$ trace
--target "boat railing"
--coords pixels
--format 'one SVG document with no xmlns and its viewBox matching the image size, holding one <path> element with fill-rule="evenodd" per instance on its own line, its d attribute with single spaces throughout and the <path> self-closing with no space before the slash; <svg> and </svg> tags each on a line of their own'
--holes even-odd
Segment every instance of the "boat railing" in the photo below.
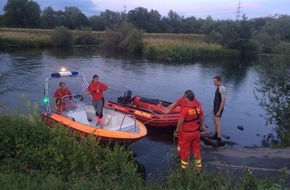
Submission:
<svg viewBox="0 0 290 190">
<path fill-rule="evenodd" d="M 120 132 L 121 130 L 126 117 L 130 117 L 133 118 L 134 122 L 134 130 L 136 133 L 137 126 L 137 122 L 135 116 L 130 114 L 128 114 L 124 115 L 124 116 L 121 123 L 120 128 Z"/>
</svg>

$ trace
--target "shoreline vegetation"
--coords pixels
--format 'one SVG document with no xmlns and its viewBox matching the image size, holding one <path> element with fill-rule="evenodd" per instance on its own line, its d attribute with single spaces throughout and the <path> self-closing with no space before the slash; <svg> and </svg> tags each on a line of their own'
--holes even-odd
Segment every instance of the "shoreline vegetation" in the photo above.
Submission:
<svg viewBox="0 0 290 190">
<path fill-rule="evenodd" d="M 263 55 L 280 55 L 289 56 L 290 48 L 290 44 L 287 40 L 274 43 L 272 43 L 272 47 L 263 46 L 263 52 L 255 40 L 232 42 L 238 44 L 226 45 L 221 45 L 222 43 L 217 41 L 213 34 L 186 34 L 164 33 L 146 33 L 136 28 L 132 23 L 124 23 L 118 27 L 102 31 L 93 31 L 90 27 L 85 27 L 78 30 L 70 30 L 63 26 L 57 27 L 54 29 L 38 29 L 16 28 L 0 28 L 0 50 L 9 50 L 33 48 L 67 47 L 67 48 L 78 47 L 94 47 L 103 49 L 114 50 L 117 52 L 135 54 L 141 54 L 145 59 L 156 60 L 171 62 L 179 62 L 199 60 L 229 60 L 252 59 L 258 59 Z"/>
<path fill-rule="evenodd" d="M 137 53 L 143 54 L 145 58 L 156 60 L 173 61 L 187 61 L 201 59 L 240 59 L 239 52 L 225 48 L 217 43 L 209 43 L 205 41 L 205 35 L 201 34 L 174 34 L 144 33 L 142 36 L 142 50 Z M 31 29 L 9 28 L 0 28 L 0 49 L 4 50 L 34 48 L 43 48 L 61 46 L 64 44 L 57 44 L 54 39 L 53 41 L 54 29 Z M 66 30 L 73 36 L 69 39 L 72 43 L 66 46 L 80 47 L 84 46 L 88 47 L 109 48 L 106 42 L 104 42 L 110 35 L 110 31 L 101 32 L 93 31 L 87 28 L 80 30 Z M 64 35 L 65 34 L 58 34 L 62 40 Z M 129 50 L 124 49 L 130 53 L 136 53 Z M 119 51 L 124 51 L 120 47 Z M 115 44 L 118 42 L 112 42 Z"/>
<path fill-rule="evenodd" d="M 222 175 L 211 172 L 205 171 L 198 173 L 191 167 L 183 173 L 180 169 L 179 162 L 173 165 L 169 171 L 163 182 L 154 181 L 154 179 L 149 179 L 145 183 L 137 163 L 132 153 L 123 146 L 119 145 L 109 146 L 99 144 L 95 137 L 80 138 L 75 134 L 61 126 L 52 128 L 40 121 L 37 112 L 32 114 L 24 113 L 21 118 L 18 114 L 8 116 L 3 114 L 0 117 L 0 145 L 1 149 L 0 160 L 0 184 L 3 189 L 141 189 L 153 189 L 157 190 L 170 189 L 223 189 L 227 190 L 240 189 L 285 189 L 284 186 L 287 174 L 286 169 L 282 169 L 278 183 L 274 183 L 271 179 L 258 179 L 245 165 L 243 177 L 231 176 L 229 172 Z"/>
</svg>

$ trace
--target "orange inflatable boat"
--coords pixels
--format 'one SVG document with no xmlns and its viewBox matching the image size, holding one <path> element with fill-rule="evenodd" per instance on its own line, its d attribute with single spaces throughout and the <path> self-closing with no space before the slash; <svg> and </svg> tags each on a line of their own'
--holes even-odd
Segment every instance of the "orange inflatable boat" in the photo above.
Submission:
<svg viewBox="0 0 290 190">
<path fill-rule="evenodd" d="M 165 115 L 165 112 L 168 106 L 169 106 L 173 103 L 156 99 L 154 99 L 137 96 L 132 97 L 132 93 L 130 90 L 125 92 L 124 96 L 118 98 L 117 102 L 109 101 L 105 102 L 105 107 L 109 108 L 113 108 L 114 110 L 122 112 L 126 114 L 131 114 L 135 116 L 138 120 L 149 126 L 156 127 L 176 127 L 179 118 L 180 106 L 176 107 L 170 114 Z"/>
</svg>

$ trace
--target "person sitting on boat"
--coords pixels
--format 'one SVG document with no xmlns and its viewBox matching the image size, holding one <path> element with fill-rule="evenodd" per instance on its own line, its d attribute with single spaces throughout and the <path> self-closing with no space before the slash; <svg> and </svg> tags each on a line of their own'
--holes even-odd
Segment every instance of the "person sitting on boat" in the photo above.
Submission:
<svg viewBox="0 0 290 190">
<path fill-rule="evenodd" d="M 103 114 L 104 100 L 104 96 L 103 92 L 107 90 L 108 88 L 107 84 L 103 83 L 104 82 L 99 81 L 99 76 L 95 74 L 94 76 L 93 74 L 93 78 L 88 87 L 88 92 L 85 94 L 84 95 L 90 94 L 92 97 L 92 103 L 94 108 L 96 112 L 96 120 L 97 118 L 96 126 L 99 126 L 99 124 L 102 128 L 104 121 Z"/>
<path fill-rule="evenodd" d="M 176 131 L 178 135 L 178 153 L 181 159 L 181 166 L 182 170 L 186 169 L 189 163 L 189 159 L 191 150 L 192 148 L 195 163 L 195 167 L 198 171 L 202 171 L 201 154 L 201 147 L 200 142 L 201 130 L 206 131 L 205 123 L 204 118 L 204 114 L 200 103 L 196 99 L 194 94 L 191 90 L 187 90 L 185 94 L 184 99 L 186 105 L 184 105 L 180 113 L 180 114 L 177 126 Z"/>
<path fill-rule="evenodd" d="M 71 96 L 72 94 L 70 89 L 65 86 L 67 85 L 63 82 L 60 82 L 59 85 L 60 87 L 55 91 L 54 96 L 54 105 L 58 113 L 59 112 L 66 111 L 66 109 L 68 105 L 66 99 L 65 101 L 66 97 L 71 98 Z"/>
</svg>

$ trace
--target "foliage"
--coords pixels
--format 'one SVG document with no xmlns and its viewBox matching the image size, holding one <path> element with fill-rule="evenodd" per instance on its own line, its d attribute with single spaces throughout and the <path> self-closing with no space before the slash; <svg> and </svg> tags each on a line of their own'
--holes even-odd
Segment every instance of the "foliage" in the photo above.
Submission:
<svg viewBox="0 0 290 190">
<path fill-rule="evenodd" d="M 104 39 L 102 44 L 105 48 L 118 50 L 121 51 L 126 51 L 132 53 L 142 53 L 143 47 L 143 33 L 139 30 L 134 27 L 131 23 L 123 23 L 122 25 L 106 32 L 106 35 Z"/>
<path fill-rule="evenodd" d="M 82 29 L 77 31 L 74 35 L 75 40 L 74 44 L 77 45 L 98 45 L 100 40 L 97 36 L 93 33 L 91 28 L 85 27 L 86 28 L 82 28 Z"/>
<path fill-rule="evenodd" d="M 276 56 L 271 58 L 270 62 L 263 62 L 260 74 L 260 80 L 256 82 L 255 94 L 260 93 L 263 95 L 255 97 L 259 100 L 261 106 L 266 110 L 267 116 L 267 123 L 275 124 L 276 125 L 275 129 L 277 133 L 281 140 L 281 145 L 290 146 L 290 67 L 289 58 L 284 56 Z"/>
<path fill-rule="evenodd" d="M 107 29 L 110 29 L 115 27 L 121 24 L 123 21 L 121 17 L 121 14 L 119 12 L 115 12 L 107 9 L 108 10 L 106 10 L 100 14 L 100 16 L 102 19 L 105 25 L 106 30 Z"/>
<path fill-rule="evenodd" d="M 79 29 L 83 27 L 88 27 L 89 25 L 89 21 L 87 17 L 76 7 L 65 7 L 64 15 L 65 23 L 64 21 L 64 26 L 68 28 L 73 30 L 75 29 Z"/>
<path fill-rule="evenodd" d="M 63 26 L 59 26 L 61 27 L 56 27 L 53 32 L 51 36 L 51 40 L 54 45 L 60 47 L 71 47 L 73 44 L 73 37 L 72 33 L 68 29 Z"/>
<path fill-rule="evenodd" d="M 277 44 L 273 50 L 273 51 L 275 54 L 279 54 L 286 55 L 284 56 L 290 55 L 290 43 L 288 42 L 289 43 L 285 42 L 281 42 Z"/>
<path fill-rule="evenodd" d="M 58 11 L 54 11 L 54 9 L 50 6 L 48 7 L 47 7 L 42 11 L 41 18 L 41 27 L 44 28 L 48 29 L 52 29 L 58 26 L 64 25 L 64 23 L 62 21 L 63 16 L 62 11 L 56 12 Z"/>
<path fill-rule="evenodd" d="M 225 58 L 239 58 L 239 53 L 235 51 L 224 48 L 220 45 L 213 43 L 208 44 L 204 42 L 204 35 L 193 35 L 171 34 L 150 34 L 146 35 L 144 40 L 145 44 L 144 53 L 145 56 L 151 59 L 156 59 L 170 61 L 184 61 L 200 59 Z"/>
<path fill-rule="evenodd" d="M 91 24 L 92 30 L 97 31 L 101 31 L 105 30 L 105 23 L 104 19 L 100 16 L 93 16 L 89 18 L 89 20 Z"/>
<path fill-rule="evenodd" d="M 256 177 L 249 168 L 245 167 L 244 170 L 244 174 L 242 178 L 241 179 L 241 183 L 240 188 L 246 190 L 254 190 L 252 189 L 261 190 L 271 190 L 273 189 L 280 190 L 284 189 L 281 185 L 275 184 L 270 180 L 264 179 L 266 180 L 260 180 L 256 178 Z"/>
<path fill-rule="evenodd" d="M 97 188 L 102 189 L 121 189 L 139 187 L 143 184 L 140 177 L 137 173 L 137 168 L 133 160 L 132 154 L 128 152 L 121 146 L 116 145 L 112 151 L 109 147 L 104 147 L 98 144 L 94 137 L 77 140 L 73 134 L 61 126 L 54 128 L 49 128 L 42 124 L 33 122 L 29 119 L 6 116 L 0 116 L 0 151 L 0 157 L 1 161 L 0 168 L 0 174 L 1 178 L 0 183 L 3 189 L 46 189 L 62 188 L 95 189 L 97 183 Z"/>
<path fill-rule="evenodd" d="M 42 47 L 46 47 L 51 46 L 50 39 L 50 32 L 46 30 L 30 29 L 19 29 L 1 28 L 0 31 L 0 48 L 3 49 L 11 48 L 15 49 L 20 48 L 29 48 Z"/>
<path fill-rule="evenodd" d="M 5 13 L 4 14 L 4 22 L 5 26 L 11 27 L 26 28 L 38 28 L 40 24 L 40 7 L 36 2 L 27 0 L 8 0 L 6 5 L 4 8 Z"/>
</svg>

